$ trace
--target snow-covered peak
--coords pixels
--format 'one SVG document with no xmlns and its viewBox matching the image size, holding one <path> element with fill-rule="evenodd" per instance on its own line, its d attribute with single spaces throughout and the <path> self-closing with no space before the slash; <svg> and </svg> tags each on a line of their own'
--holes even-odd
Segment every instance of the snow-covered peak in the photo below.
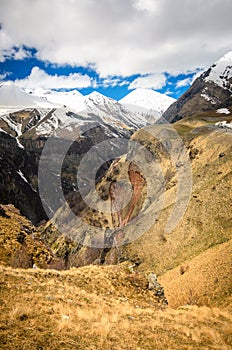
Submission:
<svg viewBox="0 0 232 350">
<path fill-rule="evenodd" d="M 117 103 L 117 101 L 111 98 L 107 97 L 104 95 L 96 91 L 93 91 L 93 92 L 85 96 L 84 100 L 85 99 L 87 105 L 88 105 L 90 100 L 92 103 L 102 105 L 100 104 Z"/>
<path fill-rule="evenodd" d="M 166 95 L 160 93 L 156 91 L 149 89 L 145 89 L 139 88 L 134 90 L 127 95 L 119 101 L 121 104 L 128 105 L 133 105 L 141 107 L 147 109 L 145 110 L 149 110 L 158 111 L 161 115 L 173 102 L 177 101 L 175 99 Z"/>
<path fill-rule="evenodd" d="M 84 97 L 84 103 L 85 107 L 83 110 L 78 112 L 83 115 L 95 116 L 104 123 L 113 125 L 114 124 L 120 124 L 126 126 L 130 128 L 134 128 L 141 127 L 147 125 L 148 121 L 144 117 L 133 112 L 133 113 L 123 105 L 117 101 L 102 94 L 95 91 Z"/>
<path fill-rule="evenodd" d="M 222 59 L 232 61 L 232 50 L 230 51 L 223 56 Z"/>
<path fill-rule="evenodd" d="M 26 108 L 31 107 L 46 108 L 50 108 L 54 107 L 54 105 L 38 97 L 29 95 L 12 82 L 7 82 L 0 85 L 0 107 L 3 108 Z"/>
<path fill-rule="evenodd" d="M 41 89 L 32 90 L 28 90 L 26 91 L 32 95 L 37 96 L 44 99 L 44 100 L 61 105 L 64 105 L 71 108 L 76 110 L 77 111 L 84 109 L 84 96 L 77 90 L 63 91 L 47 90 L 40 88 Z"/>
<path fill-rule="evenodd" d="M 230 51 L 213 64 L 210 68 L 210 70 L 208 76 L 206 76 L 205 81 L 209 81 L 213 82 L 223 88 L 232 91 L 232 83 L 229 81 L 232 77 L 232 51 Z"/>
</svg>

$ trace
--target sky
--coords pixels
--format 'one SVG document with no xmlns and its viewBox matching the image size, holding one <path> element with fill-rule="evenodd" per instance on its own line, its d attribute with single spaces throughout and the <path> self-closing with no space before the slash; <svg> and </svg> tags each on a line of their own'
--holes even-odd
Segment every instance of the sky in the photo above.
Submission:
<svg viewBox="0 0 232 350">
<path fill-rule="evenodd" d="M 89 0 L 0 0 L 0 82 L 12 80 L 21 88 L 66 90 L 77 89 L 85 95 L 95 90 L 118 100 L 136 88 L 150 88 L 176 98 L 188 89 L 195 77 L 226 53 L 232 49 L 232 24 L 231 20 L 232 0 Z"/>
</svg>

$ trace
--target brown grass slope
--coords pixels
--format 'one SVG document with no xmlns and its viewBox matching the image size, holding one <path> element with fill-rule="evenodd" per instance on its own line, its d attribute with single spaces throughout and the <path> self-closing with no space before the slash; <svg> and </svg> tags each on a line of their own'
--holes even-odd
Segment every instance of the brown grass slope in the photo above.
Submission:
<svg viewBox="0 0 232 350">
<path fill-rule="evenodd" d="M 216 349 L 229 350 L 231 345 L 231 335 L 232 317 L 227 311 L 213 308 L 190 306 L 176 310 L 160 306 L 154 298 L 153 293 L 146 288 L 146 279 L 142 274 L 130 273 L 125 264 L 118 266 L 90 266 L 63 272 L 34 269 L 23 270 L 1 267 L 0 294 L 1 309 L 0 322 L 0 349 L 46 350 L 50 349 L 111 350 L 121 350 L 186 349 L 197 349 L 201 350 Z"/>
</svg>

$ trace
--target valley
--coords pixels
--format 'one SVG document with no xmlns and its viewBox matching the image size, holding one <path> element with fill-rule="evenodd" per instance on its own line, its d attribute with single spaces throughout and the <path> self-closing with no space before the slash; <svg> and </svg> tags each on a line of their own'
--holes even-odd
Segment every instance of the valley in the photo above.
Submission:
<svg viewBox="0 0 232 350">
<path fill-rule="evenodd" d="M 1 349 L 116 349 L 150 350 L 155 349 L 230 349 L 232 345 L 231 331 L 232 253 L 232 137 L 231 52 L 224 56 L 194 81 L 191 87 L 178 100 L 144 89 L 135 90 L 119 102 L 96 92 L 83 96 L 77 90 L 70 92 L 22 90 L 12 83 L 0 85 L 0 272 L 0 296 L 2 311 L 0 318 Z M 149 285 L 153 277 L 154 286 Z"/>
</svg>

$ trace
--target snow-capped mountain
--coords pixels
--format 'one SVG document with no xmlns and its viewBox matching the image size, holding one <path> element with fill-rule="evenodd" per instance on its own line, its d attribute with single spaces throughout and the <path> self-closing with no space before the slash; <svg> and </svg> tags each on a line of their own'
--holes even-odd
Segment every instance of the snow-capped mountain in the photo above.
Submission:
<svg viewBox="0 0 232 350">
<path fill-rule="evenodd" d="M 123 105 L 111 98 L 107 97 L 100 93 L 95 91 L 89 94 L 90 95 L 83 96 L 79 91 L 75 90 L 67 92 L 60 92 L 48 90 L 40 89 L 35 90 L 27 90 L 31 96 L 39 96 L 47 101 L 60 104 L 74 111 L 80 116 L 87 120 L 89 119 L 96 120 L 101 123 L 116 124 L 124 126 L 130 128 L 137 128 L 145 126 L 149 123 L 145 117 L 139 113 L 132 112 Z"/>
<path fill-rule="evenodd" d="M 36 96 L 34 91 L 29 91 L 29 94 L 21 90 L 13 84 L 3 84 L 0 89 L 0 133 L 1 163 L 5 166 L 0 168 L 0 175 L 6 188 L 1 194 L 3 203 L 12 203 L 35 223 L 46 217 L 39 199 L 37 178 L 40 155 L 49 137 L 54 135 L 55 145 L 50 162 L 55 162 L 59 154 L 59 148 L 70 139 L 74 141 L 70 151 L 66 157 L 66 164 L 68 168 L 62 179 L 62 184 L 65 194 L 72 196 L 78 195 L 76 181 L 77 160 L 81 160 L 81 156 L 93 148 L 94 150 L 89 157 L 89 169 L 94 159 L 101 159 L 102 155 L 97 145 L 105 140 L 109 140 L 111 147 L 110 151 L 115 156 L 120 156 L 126 152 L 126 143 L 119 147 L 120 139 L 129 139 L 133 131 L 148 124 L 147 120 L 143 115 L 129 111 L 124 105 L 99 93 L 95 92 L 83 97 L 78 91 L 68 92 L 42 91 L 36 92 L 40 97 Z M 89 188 L 87 179 L 89 175 L 87 171 L 79 174 L 79 181 L 87 192 Z M 99 172 L 99 176 L 103 175 L 108 166 L 106 163 Z M 109 151 L 106 147 L 104 157 L 108 159 Z M 56 179 L 57 174 L 52 172 L 51 177 Z M 46 203 L 47 208 L 51 208 L 51 203 Z M 58 199 L 56 209 L 61 205 Z M 76 108 L 71 109 L 68 104 Z"/>
<path fill-rule="evenodd" d="M 230 51 L 211 66 L 207 73 L 208 73 L 204 79 L 207 82 L 212 82 L 225 89 L 227 89 L 232 92 L 232 51 Z"/>
<path fill-rule="evenodd" d="M 34 108 L 32 107 L 41 108 L 51 108 L 55 105 L 51 103 L 40 98 L 36 96 L 31 96 L 17 87 L 14 83 L 8 82 L 0 85 L 0 108 L 3 109 L 11 109 L 29 108 L 27 107 Z"/>
<path fill-rule="evenodd" d="M 37 135 L 49 136 L 53 132 L 58 129 L 74 130 L 85 123 L 91 123 L 95 122 L 115 127 L 120 134 L 124 130 L 135 130 L 148 124 L 147 120 L 141 116 L 131 112 L 118 102 L 97 92 L 84 96 L 76 90 L 67 92 L 48 91 L 41 89 L 33 91 L 31 90 L 24 91 L 19 88 L 13 83 L 5 83 L 0 86 L 0 109 L 1 113 L 0 126 L 4 130 L 6 129 L 11 130 L 13 135 L 18 137 L 33 127 L 33 132 Z M 24 113 L 18 113 L 16 117 L 12 117 L 12 113 L 24 109 Z M 25 121 L 29 115 L 31 119 L 28 125 Z"/>
<path fill-rule="evenodd" d="M 207 111 L 225 108 L 232 106 L 232 56 L 232 51 L 230 51 L 216 62 L 198 78 L 194 81 L 192 85 L 178 100 L 178 101 L 171 105 L 164 114 L 163 117 L 169 121 L 173 122 L 188 116 Z"/>
<path fill-rule="evenodd" d="M 137 113 L 132 112 L 127 108 L 123 105 L 117 101 L 111 98 L 107 97 L 102 94 L 95 91 L 84 97 L 84 103 L 85 109 L 79 112 L 80 115 L 86 115 L 100 119 L 104 123 L 122 124 L 130 128 L 135 128 L 142 127 L 148 124 L 148 122 L 145 117 Z"/>
<path fill-rule="evenodd" d="M 40 89 L 35 90 L 27 90 L 27 92 L 34 96 L 38 96 L 48 101 L 69 107 L 71 108 L 80 114 L 87 115 L 94 115 L 100 117 L 104 122 L 108 122 L 112 119 L 116 119 L 131 125 L 133 127 L 135 126 L 140 127 L 155 122 L 175 99 L 172 98 L 149 89 L 137 89 L 130 93 L 121 100 L 117 101 L 95 91 L 84 97 L 79 91 L 75 90 L 64 92 Z"/>
<path fill-rule="evenodd" d="M 46 90 L 42 88 L 37 89 L 33 90 L 29 89 L 25 89 L 27 93 L 33 96 L 37 96 L 47 101 L 64 106 L 66 106 L 77 111 L 83 110 L 85 108 L 84 101 L 84 97 L 78 90 L 64 91 Z"/>
<path fill-rule="evenodd" d="M 124 105 L 129 109 L 133 111 L 136 111 L 136 107 L 139 112 L 158 112 L 160 116 L 172 103 L 177 101 L 173 98 L 150 89 L 143 89 L 139 88 L 134 90 L 127 95 L 119 101 L 120 103 Z"/>
</svg>

